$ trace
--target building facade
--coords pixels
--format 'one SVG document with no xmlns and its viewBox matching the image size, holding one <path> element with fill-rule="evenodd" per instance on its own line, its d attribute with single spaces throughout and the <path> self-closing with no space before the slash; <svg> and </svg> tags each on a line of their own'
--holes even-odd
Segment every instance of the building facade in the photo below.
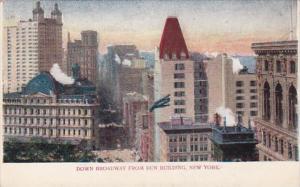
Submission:
<svg viewBox="0 0 300 187">
<path fill-rule="evenodd" d="M 248 120 L 253 118 L 257 116 L 258 105 L 257 90 L 257 85 L 256 74 L 252 73 L 249 73 L 246 67 L 237 72 L 233 72 L 233 60 L 238 60 L 229 57 L 225 54 L 221 54 L 214 58 L 207 59 L 205 62 L 206 66 L 207 77 L 209 86 L 208 87 L 208 112 L 210 122 L 214 119 L 214 115 L 217 111 L 219 107 L 223 107 L 228 108 L 237 116 L 239 114 L 243 116 L 243 124 L 247 124 Z"/>
<path fill-rule="evenodd" d="M 68 75 L 71 75 L 72 69 L 72 65 L 77 63 L 80 67 L 81 71 L 81 77 L 90 80 L 95 84 L 96 84 L 98 72 L 97 60 L 98 56 L 98 45 L 97 32 L 88 30 L 89 31 L 82 31 L 81 34 L 81 40 L 76 40 L 73 42 L 70 41 L 70 36 L 68 36 L 67 53 L 67 69 Z"/>
<path fill-rule="evenodd" d="M 52 65 L 56 63 L 62 66 L 63 59 L 62 36 L 62 14 L 58 7 L 58 3 L 55 3 L 54 9 L 51 13 L 51 18 L 44 17 L 44 11 L 41 6 L 39 0 L 36 4 L 36 8 L 32 11 L 33 15 L 33 21 L 38 21 L 38 57 L 39 67 L 38 65 L 39 72 L 44 71 L 50 71 Z"/>
<path fill-rule="evenodd" d="M 155 94 L 154 96 L 155 100 L 158 100 L 165 96 L 170 95 L 170 106 L 156 110 L 155 113 L 155 123 L 164 122 L 170 121 L 171 117 L 174 116 L 190 117 L 195 118 L 195 111 L 194 104 L 195 100 L 194 93 L 194 62 L 190 59 L 187 47 L 178 21 L 177 17 L 169 17 L 166 21 L 159 47 L 156 51 L 156 57 L 154 77 L 154 86 Z"/>
<path fill-rule="evenodd" d="M 4 26 L 3 33 L 3 71 L 3 89 L 4 93 L 20 91 L 22 86 L 26 84 L 30 80 L 38 74 L 38 22 L 30 20 L 26 21 L 19 21 L 11 20 Z"/>
<path fill-rule="evenodd" d="M 175 124 L 171 121 L 169 122 L 159 123 L 160 131 L 160 152 L 159 161 L 166 162 L 166 161 L 171 162 L 201 161 L 208 161 L 212 160 L 212 154 L 211 145 L 209 137 L 211 134 L 211 125 L 195 124 L 188 123 L 186 124 Z"/>
<path fill-rule="evenodd" d="M 31 80 L 22 91 L 5 94 L 3 99 L 4 123 L 3 128 L 4 136 L 4 140 L 8 141 L 12 138 L 18 139 L 25 142 L 29 141 L 33 138 L 41 138 L 53 143 L 66 142 L 73 144 L 79 144 L 81 140 L 87 140 L 91 149 L 98 149 L 97 129 L 97 125 L 99 122 L 98 114 L 99 102 L 95 92 L 95 86 L 89 81 L 85 79 L 77 79 L 73 85 L 63 85 L 56 81 L 50 73 L 42 72 Z"/>
<path fill-rule="evenodd" d="M 257 146 L 259 150 L 259 160 L 273 160 L 277 161 L 290 160 L 298 160 L 298 149 L 297 132 L 298 126 L 297 103 L 297 79 L 298 41 L 277 41 L 275 42 L 253 43 L 251 47 L 257 56 L 256 61 L 256 68 L 258 84 L 258 91 L 259 105 L 258 116 L 255 120 L 255 125 L 257 129 L 257 134 L 259 142 Z"/>
<path fill-rule="evenodd" d="M 51 13 L 51 18 L 44 18 L 44 11 L 41 7 L 40 2 L 37 2 L 36 7 L 33 11 L 33 19 L 29 19 L 28 21 L 17 21 L 7 20 L 4 26 L 3 33 L 3 74 L 3 93 L 21 91 L 22 86 L 24 86 L 41 71 L 49 71 L 54 63 L 62 64 L 63 55 L 62 42 L 62 15 L 56 3 L 54 9 Z"/>
</svg>

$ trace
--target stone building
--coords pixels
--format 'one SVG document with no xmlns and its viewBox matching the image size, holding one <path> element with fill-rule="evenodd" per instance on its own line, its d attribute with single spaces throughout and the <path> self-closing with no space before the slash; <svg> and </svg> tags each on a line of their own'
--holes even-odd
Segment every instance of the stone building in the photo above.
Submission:
<svg viewBox="0 0 300 187">
<path fill-rule="evenodd" d="M 32 11 L 33 15 L 33 21 L 38 21 L 38 64 L 39 62 L 38 68 L 39 72 L 44 71 L 50 71 L 52 65 L 56 63 L 62 66 L 63 58 L 62 35 L 62 14 L 58 7 L 58 3 L 55 3 L 54 9 L 51 13 L 51 18 L 44 17 L 44 11 L 41 6 L 39 0 L 36 4 L 36 8 Z"/>
<path fill-rule="evenodd" d="M 173 162 L 200 161 L 208 161 L 212 160 L 212 155 L 211 144 L 209 138 L 211 134 L 211 126 L 207 124 L 205 125 L 201 124 L 195 124 L 189 123 L 192 121 L 186 120 L 189 122 L 183 122 L 183 124 L 179 123 L 179 124 L 171 120 L 171 121 L 167 122 L 159 123 L 160 133 L 160 141 L 161 143 L 159 149 L 159 161 L 165 162 L 166 161 Z"/>
<path fill-rule="evenodd" d="M 298 41 L 293 40 L 291 41 L 279 41 L 260 43 L 253 43 L 251 47 L 257 56 L 256 61 L 256 68 L 258 84 L 258 89 L 259 105 L 258 116 L 255 120 L 255 125 L 257 129 L 257 134 L 259 142 L 257 147 L 259 150 L 259 160 L 279 161 L 288 160 L 298 160 L 298 149 L 297 132 L 298 126 L 297 103 L 297 81 Z"/>
<path fill-rule="evenodd" d="M 47 72 L 42 72 L 35 77 L 19 92 L 4 94 L 3 102 L 4 122 L 3 128 L 4 136 L 4 140 L 7 141 L 13 137 L 22 141 L 30 141 L 33 137 L 47 140 L 47 141 L 55 143 L 60 142 L 68 142 L 72 144 L 77 144 L 82 140 L 87 140 L 91 148 L 96 149 L 98 148 L 97 129 L 97 125 L 99 122 L 98 112 L 99 106 L 99 100 L 95 92 L 95 87 L 91 82 L 86 79 L 78 79 L 71 85 L 64 85 L 56 81 L 54 77 Z"/>
<path fill-rule="evenodd" d="M 67 69 L 68 75 L 71 75 L 72 69 L 72 65 L 77 63 L 80 67 L 81 71 L 81 77 L 90 80 L 95 84 L 96 84 L 98 72 L 97 60 L 98 56 L 98 45 L 97 32 L 88 30 L 89 31 L 82 31 L 81 34 L 81 40 L 76 40 L 73 42 L 71 42 L 70 37 L 70 35 L 68 35 L 67 51 Z"/>
</svg>

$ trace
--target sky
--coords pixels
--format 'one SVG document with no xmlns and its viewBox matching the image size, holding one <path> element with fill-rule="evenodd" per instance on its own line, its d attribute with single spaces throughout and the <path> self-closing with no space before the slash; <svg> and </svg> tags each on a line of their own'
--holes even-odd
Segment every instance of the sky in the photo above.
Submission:
<svg viewBox="0 0 300 187">
<path fill-rule="evenodd" d="M 165 21 L 168 16 L 177 16 L 179 20 L 189 51 L 208 52 L 225 52 L 231 54 L 251 55 L 253 53 L 250 47 L 252 42 L 260 42 L 278 40 L 288 40 L 291 28 L 291 4 L 293 4 L 293 28 L 296 29 L 296 0 L 185 0 L 162 1 L 156 0 L 98 0 L 42 0 L 41 5 L 45 12 L 45 16 L 49 17 L 56 1 L 63 14 L 63 38 L 65 46 L 67 39 L 67 34 L 69 31 L 72 39 L 80 39 L 80 32 L 83 30 L 94 30 L 98 31 L 100 47 L 100 53 L 105 53 L 107 45 L 114 44 L 134 44 L 142 51 L 153 51 L 155 47 L 159 45 Z M 17 19 L 27 20 L 32 17 L 32 11 L 35 6 L 36 0 L 5 0 L 4 7 L 4 17 L 8 19 L 9 17 L 13 16 Z"/>
</svg>

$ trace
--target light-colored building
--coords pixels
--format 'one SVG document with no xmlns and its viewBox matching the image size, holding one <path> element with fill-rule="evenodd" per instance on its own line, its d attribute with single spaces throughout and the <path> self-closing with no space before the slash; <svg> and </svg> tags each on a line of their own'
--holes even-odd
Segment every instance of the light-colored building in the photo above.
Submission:
<svg viewBox="0 0 300 187">
<path fill-rule="evenodd" d="M 207 76 L 208 82 L 208 106 L 209 120 L 212 121 L 214 120 L 214 116 L 217 111 L 219 107 L 229 108 L 234 114 L 241 114 L 243 117 L 243 124 L 247 124 L 249 119 L 251 119 L 257 115 L 258 102 L 257 97 L 257 90 L 256 75 L 252 73 L 249 73 L 245 67 L 241 70 L 237 72 L 233 72 L 233 59 L 229 57 L 225 54 L 221 54 L 213 58 L 207 59 L 205 62 Z M 228 125 L 234 125 L 233 123 Z"/>
<path fill-rule="evenodd" d="M 97 149 L 99 144 L 97 136 L 99 120 L 98 115 L 99 105 L 99 99 L 97 98 L 95 86 L 89 81 L 85 79 L 77 79 L 73 85 L 63 85 L 56 81 L 54 77 L 47 72 L 42 72 L 31 80 L 21 92 L 16 92 L 4 94 L 3 102 L 4 120 L 3 130 L 4 134 L 4 140 L 8 142 L 11 138 L 26 142 L 36 138 L 43 139 L 49 142 L 55 143 L 68 142 L 72 144 L 79 144 L 82 140 L 86 140 L 90 148 Z"/>
<path fill-rule="evenodd" d="M 22 86 L 24 85 L 35 76 L 38 74 L 38 22 L 30 20 L 26 21 L 20 21 L 10 20 L 5 24 L 3 31 L 3 67 L 3 89 L 4 93 L 20 91 Z"/>
<path fill-rule="evenodd" d="M 170 121 L 171 117 L 174 116 L 190 117 L 194 119 L 195 114 L 194 101 L 194 62 L 190 60 L 188 51 L 180 26 L 177 17 L 168 17 L 166 21 L 159 48 L 156 51 L 156 57 L 154 77 L 154 86 L 155 94 L 154 96 L 155 100 L 158 100 L 165 96 L 170 95 L 170 106 L 163 108 L 155 110 L 155 123 Z"/>
<path fill-rule="evenodd" d="M 41 71 L 49 71 L 54 63 L 62 64 L 63 57 L 62 38 L 62 15 L 56 3 L 54 9 L 51 13 L 51 18 L 44 18 L 44 12 L 39 2 L 37 2 L 36 7 L 33 11 L 33 18 L 26 21 L 7 20 L 4 26 L 3 33 L 3 87 L 3 93 L 21 91 L 22 86 L 26 85 L 27 83 Z"/>
<path fill-rule="evenodd" d="M 297 103 L 297 77 L 298 45 L 298 41 L 293 40 L 291 41 L 280 41 L 260 43 L 253 43 L 251 47 L 256 54 L 258 55 L 256 59 L 256 68 L 258 83 L 258 91 L 259 105 L 258 116 L 255 120 L 255 124 L 259 143 L 257 147 L 259 151 L 259 160 L 270 161 L 298 160 L 298 149 L 297 132 L 298 126 Z"/>
<path fill-rule="evenodd" d="M 80 66 L 81 72 L 81 77 L 90 80 L 95 84 L 96 84 L 98 72 L 97 64 L 98 52 L 98 45 L 97 32 L 88 30 L 89 31 L 82 31 L 81 34 L 81 40 L 76 40 L 73 42 L 70 41 L 70 35 L 68 36 L 67 53 L 67 71 L 69 75 L 71 75 L 72 67 L 73 64 L 77 64 Z"/>
<path fill-rule="evenodd" d="M 209 137 L 211 134 L 211 125 L 187 124 L 173 124 L 172 120 L 169 122 L 159 123 L 160 131 L 160 139 L 161 141 L 159 161 L 166 162 L 166 161 L 170 162 L 174 162 L 199 161 L 208 161 L 212 160 L 212 146 Z"/>
</svg>

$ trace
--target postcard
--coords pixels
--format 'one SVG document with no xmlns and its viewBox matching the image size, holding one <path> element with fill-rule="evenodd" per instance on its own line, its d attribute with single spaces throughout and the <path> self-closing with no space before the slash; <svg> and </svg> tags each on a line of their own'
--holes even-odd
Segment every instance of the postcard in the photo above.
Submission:
<svg viewBox="0 0 300 187">
<path fill-rule="evenodd" d="M 184 186 L 296 186 L 300 185 L 298 128 L 299 121 L 298 40 L 299 12 L 297 0 L 255 0 L 251 1 L 235 0 L 166 0 L 115 0 L 111 1 L 79 0 L 5 0 L 1 3 L 1 106 L 1 186 Z"/>
</svg>

